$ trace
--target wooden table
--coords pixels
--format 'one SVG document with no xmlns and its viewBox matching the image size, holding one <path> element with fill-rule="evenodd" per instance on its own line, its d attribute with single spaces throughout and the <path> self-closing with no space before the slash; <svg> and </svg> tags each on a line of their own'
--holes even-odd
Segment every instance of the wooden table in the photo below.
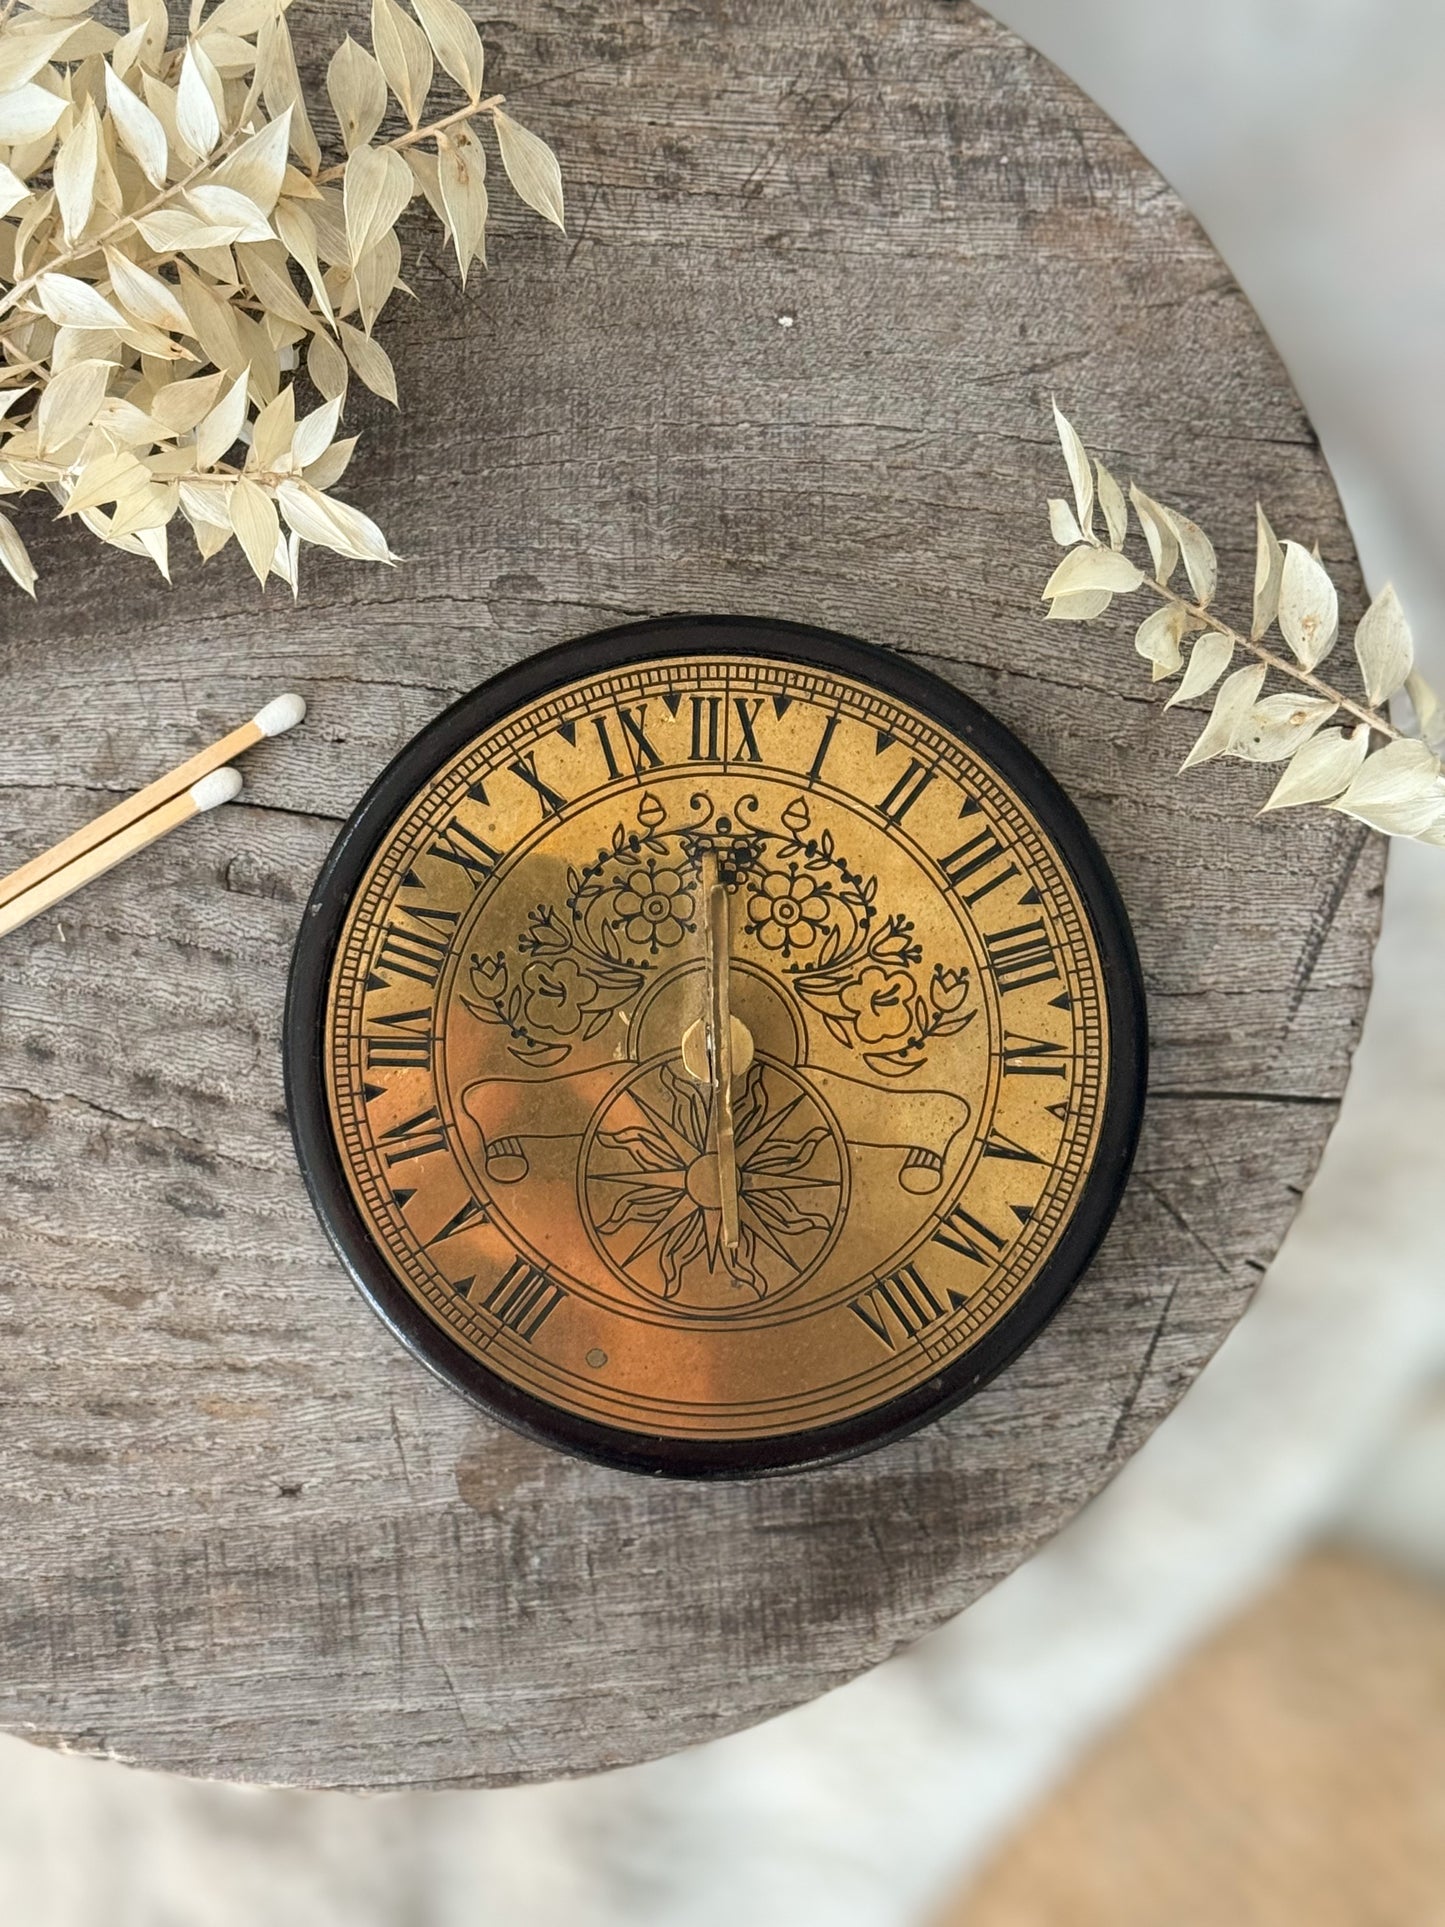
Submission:
<svg viewBox="0 0 1445 1927">
<path fill-rule="evenodd" d="M 131 863 L 0 948 L 1 1722 L 44 1743 L 204 1775 L 351 1787 L 500 1784 L 627 1763 L 738 1729 L 845 1681 L 968 1604 L 1059 1528 L 1158 1424 L 1242 1312 L 1321 1154 L 1363 1015 L 1384 857 L 1379 840 L 1324 811 L 1256 819 L 1262 774 L 1232 765 L 1175 777 L 1197 716 L 1160 713 L 1123 624 L 1046 628 L 1037 595 L 1052 562 L 1042 498 L 1064 490 L 1047 404 L 1054 389 L 1097 445 L 1216 533 L 1237 604 L 1248 602 L 1256 494 L 1291 534 L 1319 541 L 1358 607 L 1349 535 L 1315 439 L 1248 304 L 1179 202 L 1105 118 L 1024 45 L 965 5 L 827 0 L 614 8 L 520 0 L 494 51 L 494 80 L 562 152 L 572 211 L 566 239 L 512 214 L 500 186 L 492 272 L 463 297 L 430 229 L 413 280 L 425 299 L 388 319 L 406 412 L 356 407 L 365 440 L 345 491 L 383 522 L 408 564 L 388 573 L 309 553 L 300 602 L 257 590 L 236 559 L 178 567 L 175 587 L 25 503 L 42 600 L 4 602 L 0 862 L 9 867 L 290 686 L 313 704 L 306 730 L 251 757 L 246 798 Z M 938 666 L 1023 736 L 1071 789 L 1114 865 L 1138 932 L 1152 1008 L 1154 1079 L 1139 1168 L 1106 1251 L 1059 1321 L 1011 1372 L 946 1422 L 853 1466 L 755 1486 L 660 1485 L 555 1457 L 483 1420 L 404 1355 L 342 1277 L 302 1193 L 282 1112 L 278 1033 L 286 965 L 302 902 L 340 821 L 393 750 L 459 692 L 537 648 L 626 617 L 678 610 L 763 612 L 853 631 Z M 323 48 L 359 19 L 333 0 L 311 28 Z"/>
</svg>

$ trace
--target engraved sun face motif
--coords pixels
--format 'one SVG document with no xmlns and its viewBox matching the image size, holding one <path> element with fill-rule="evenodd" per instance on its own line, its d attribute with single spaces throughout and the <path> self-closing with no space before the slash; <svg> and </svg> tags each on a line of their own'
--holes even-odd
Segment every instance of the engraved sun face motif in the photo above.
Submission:
<svg viewBox="0 0 1445 1927">
<path fill-rule="evenodd" d="M 676 1309 L 724 1315 L 780 1298 L 805 1284 L 843 1225 L 847 1201 L 847 1153 L 838 1126 L 799 1074 L 756 1056 L 739 1084 L 736 1124 L 736 1159 L 741 1207 L 739 1249 L 730 1257 L 725 1254 L 713 1102 L 676 1056 L 641 1066 L 594 1118 L 582 1151 L 583 1211 L 601 1255 L 627 1284 Z"/>
<path fill-rule="evenodd" d="M 399 797 L 345 910 L 326 982 L 326 1097 L 341 1173 L 385 1278 L 447 1338 L 446 1369 L 483 1397 L 499 1381 L 527 1400 L 527 1423 L 607 1456 L 657 1455 L 661 1469 L 785 1463 L 815 1440 L 848 1438 L 961 1380 L 1043 1275 L 1087 1192 L 1104 1127 L 1114 1033 L 1091 906 L 1029 799 L 963 736 L 855 670 L 847 645 L 828 641 L 846 663 L 703 649 L 580 667 L 451 743 L 424 784 Z"/>
</svg>

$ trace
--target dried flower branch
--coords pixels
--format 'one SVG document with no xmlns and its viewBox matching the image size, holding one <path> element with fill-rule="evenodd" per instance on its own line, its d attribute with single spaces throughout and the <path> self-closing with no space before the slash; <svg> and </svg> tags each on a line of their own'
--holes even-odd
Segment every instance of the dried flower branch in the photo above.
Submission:
<svg viewBox="0 0 1445 1927">
<path fill-rule="evenodd" d="M 356 442 L 337 435 L 350 376 L 395 404 L 395 372 L 373 329 L 401 278 L 397 219 L 420 192 L 453 245 L 462 279 L 484 255 L 488 200 L 479 124 L 490 121 L 505 172 L 521 199 L 560 228 L 564 216 L 560 171 L 549 147 L 503 112 L 503 95 L 483 96 L 483 46 L 458 0 L 371 0 L 371 53 L 347 37 L 329 65 L 326 88 L 346 158 L 325 166 L 298 77 L 282 0 L 192 0 L 183 43 L 173 46 L 164 0 L 131 0 L 123 35 L 90 16 L 91 0 L 0 0 L 0 496 L 44 489 L 107 544 L 149 557 L 169 576 L 168 527 L 179 514 L 207 559 L 235 538 L 260 581 L 275 573 L 296 589 L 300 544 L 309 542 L 363 561 L 395 560 L 375 522 L 332 496 Z M 14 521 L 0 513 L 0 565 L 32 595 L 36 573 Z M 302 360 L 322 405 L 298 418 L 294 374 Z M 461 101 L 426 119 L 437 65 Z"/>
<path fill-rule="evenodd" d="M 1154 681 L 1183 676 L 1166 708 L 1217 689 L 1209 719 L 1182 766 L 1186 769 L 1218 757 L 1287 765 L 1263 809 L 1322 803 L 1390 834 L 1445 847 L 1445 778 L 1439 753 L 1445 742 L 1445 707 L 1414 666 L 1413 639 L 1394 589 L 1387 586 L 1359 622 L 1354 643 L 1364 697 L 1347 693 L 1317 673 L 1340 639 L 1338 592 L 1319 556 L 1295 542 L 1280 543 L 1261 508 L 1257 512 L 1258 547 L 1252 623 L 1247 633 L 1226 623 L 1212 607 L 1218 586 L 1218 561 L 1211 541 L 1196 524 L 1131 486 L 1128 497 L 1104 464 L 1091 460 L 1081 438 L 1055 405 L 1054 413 L 1074 496 L 1048 502 L 1053 538 L 1069 551 L 1044 589 L 1050 620 L 1089 622 L 1103 616 L 1117 596 L 1150 589 L 1160 603 L 1137 628 L 1136 651 L 1151 663 Z M 1131 507 L 1148 551 L 1152 575 L 1125 553 Z M 1400 728 L 1384 708 L 1403 689 L 1414 711 L 1414 730 Z M 1264 641 L 1277 623 L 1289 656 Z M 1170 586 L 1182 561 L 1189 593 Z M 1271 675 L 1295 687 L 1263 694 Z M 1336 715 L 1347 719 L 1344 727 L 1324 728 Z M 1096 510 L 1103 516 L 1104 538 L 1096 531 Z"/>
</svg>

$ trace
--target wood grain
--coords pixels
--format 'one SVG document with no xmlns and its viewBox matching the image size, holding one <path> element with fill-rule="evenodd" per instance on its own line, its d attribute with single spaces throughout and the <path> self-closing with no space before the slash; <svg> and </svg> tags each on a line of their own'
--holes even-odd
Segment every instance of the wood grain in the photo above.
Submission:
<svg viewBox="0 0 1445 1927">
<path fill-rule="evenodd" d="M 853 1676 L 967 1604 L 1058 1528 L 1160 1421 L 1241 1313 L 1321 1153 L 1362 1021 L 1384 856 L 1377 840 L 1321 812 L 1256 820 L 1261 774 L 1230 766 L 1175 778 L 1195 718 L 1159 713 L 1126 632 L 1045 627 L 1036 597 L 1053 560 L 1040 505 L 1062 480 L 1046 406 L 1052 390 L 1117 467 L 1177 499 L 1219 538 L 1226 578 L 1248 594 L 1255 495 L 1338 565 L 1348 607 L 1360 600 L 1348 532 L 1314 437 L 1251 310 L 1190 217 L 1122 136 L 1044 61 L 970 7 L 919 0 L 711 0 L 699 7 L 522 0 L 498 23 L 493 79 L 561 151 L 572 207 L 567 238 L 498 206 L 491 273 L 461 296 L 434 233 L 415 230 L 421 300 L 388 319 L 406 412 L 357 406 L 365 441 L 348 488 L 410 560 L 392 573 L 310 556 L 299 603 L 257 590 L 234 560 L 178 567 L 175 587 L 27 504 L 42 600 L 6 602 L 0 673 L 7 714 L 28 719 L 0 753 L 0 866 L 12 866 L 287 687 L 311 701 L 307 727 L 248 758 L 246 798 L 102 881 L 0 950 L 0 1650 L 0 1721 L 43 1742 L 205 1775 L 326 1786 L 494 1784 L 596 1770 L 739 1729 Z M 835 626 L 920 657 L 998 712 L 1070 788 L 1115 867 L 1138 933 L 1151 1002 L 1155 1076 L 1138 1174 L 1103 1256 L 1060 1320 L 1007 1377 L 940 1426 L 851 1467 L 752 1487 L 665 1487 L 553 1457 L 479 1419 L 398 1350 L 332 1261 L 295 1173 L 282 1111 L 277 1028 L 299 908 L 341 819 L 400 743 L 458 693 L 537 648 L 623 618 L 679 610 L 759 613 Z M 308 10 L 313 63 L 357 18 L 333 3 Z"/>
</svg>

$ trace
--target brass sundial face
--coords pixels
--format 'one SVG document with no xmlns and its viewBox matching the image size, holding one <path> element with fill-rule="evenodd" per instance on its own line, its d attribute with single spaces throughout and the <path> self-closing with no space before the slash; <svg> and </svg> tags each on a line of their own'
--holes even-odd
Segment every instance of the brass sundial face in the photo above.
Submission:
<svg viewBox="0 0 1445 1927">
<path fill-rule="evenodd" d="M 1129 930 L 1103 862 L 1068 802 L 1019 743 L 953 689 L 874 648 L 787 624 L 697 619 L 643 624 L 552 651 L 484 686 L 416 740 L 377 785 L 337 844 L 304 923 L 287 1015 L 288 1075 L 298 1150 L 321 1215 L 350 1271 L 398 1334 L 457 1387 L 535 1435 L 620 1465 L 686 1475 L 748 1474 L 846 1456 L 911 1428 L 974 1390 L 1034 1335 L 1076 1280 L 1111 1218 L 1136 1138 L 1143 1074 L 1142 1000 Z"/>
</svg>

